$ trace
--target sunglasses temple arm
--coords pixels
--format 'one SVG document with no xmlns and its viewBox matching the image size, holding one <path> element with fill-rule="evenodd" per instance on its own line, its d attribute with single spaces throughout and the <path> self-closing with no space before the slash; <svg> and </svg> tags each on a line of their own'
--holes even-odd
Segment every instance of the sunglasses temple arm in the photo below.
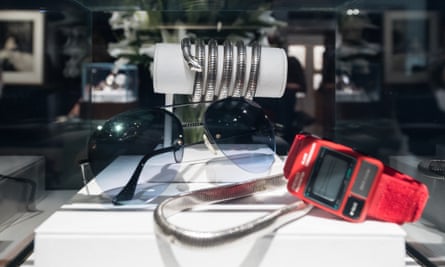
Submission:
<svg viewBox="0 0 445 267">
<path fill-rule="evenodd" d="M 125 186 L 117 195 L 113 197 L 112 202 L 115 205 L 122 205 L 121 201 L 126 201 L 131 200 L 134 196 L 137 184 L 141 173 L 143 169 L 145 164 L 148 160 L 149 159 L 157 155 L 168 152 L 173 151 L 174 151 L 175 147 L 167 147 L 165 148 L 159 149 L 147 154 L 145 154 L 138 164 L 130 179 Z"/>
</svg>

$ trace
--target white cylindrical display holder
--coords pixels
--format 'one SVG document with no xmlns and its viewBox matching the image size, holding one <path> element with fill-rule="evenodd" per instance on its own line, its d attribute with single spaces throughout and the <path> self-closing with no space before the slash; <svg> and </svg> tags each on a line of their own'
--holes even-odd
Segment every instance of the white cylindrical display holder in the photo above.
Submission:
<svg viewBox="0 0 445 267">
<path fill-rule="evenodd" d="M 178 94 L 191 95 L 193 91 L 195 72 L 191 71 L 184 60 L 180 44 L 171 44 L 161 43 L 156 45 L 154 57 L 153 80 L 154 90 L 156 93 L 169 94 Z M 262 46 L 258 79 L 255 97 L 268 97 L 277 98 L 283 96 L 287 80 L 287 57 L 285 51 L 279 48 L 263 47 Z M 220 45 L 218 48 L 217 75 L 216 94 L 218 94 L 222 73 L 224 47 Z M 246 49 L 246 72 L 243 92 L 245 92 L 248 83 L 251 64 L 251 58 L 252 50 L 249 45 Z M 234 59 L 233 57 L 232 89 L 235 81 L 237 58 L 237 49 L 234 45 L 233 50 Z M 206 45 L 206 65 L 207 61 L 208 50 Z M 193 44 L 191 51 L 195 51 Z"/>
</svg>

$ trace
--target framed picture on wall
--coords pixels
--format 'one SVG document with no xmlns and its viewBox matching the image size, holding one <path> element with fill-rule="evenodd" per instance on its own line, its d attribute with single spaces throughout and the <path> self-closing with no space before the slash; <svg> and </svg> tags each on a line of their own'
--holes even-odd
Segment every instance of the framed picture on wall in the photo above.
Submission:
<svg viewBox="0 0 445 267">
<path fill-rule="evenodd" d="M 437 14 L 432 12 L 416 11 L 391 11 L 384 14 L 384 52 L 385 74 L 385 81 L 388 83 L 408 83 L 423 82 L 428 80 L 428 64 L 433 60 L 436 55 L 438 42 L 437 37 L 438 21 Z"/>
<path fill-rule="evenodd" d="M 5 84 L 43 84 L 44 52 L 43 44 L 44 40 L 44 14 L 38 11 L 15 11 L 0 11 L 0 61 L 3 73 L 2 77 Z"/>
</svg>

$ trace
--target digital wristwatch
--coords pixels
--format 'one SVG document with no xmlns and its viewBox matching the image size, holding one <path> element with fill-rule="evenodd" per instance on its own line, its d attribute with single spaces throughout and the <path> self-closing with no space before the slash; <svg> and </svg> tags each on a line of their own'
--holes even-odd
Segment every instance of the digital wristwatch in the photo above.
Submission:
<svg viewBox="0 0 445 267">
<path fill-rule="evenodd" d="M 287 187 L 290 193 L 302 200 L 328 212 L 341 217 L 349 221 L 360 222 L 368 218 L 397 223 L 413 222 L 419 219 L 428 199 L 428 190 L 426 186 L 411 177 L 383 164 L 380 160 L 364 155 L 349 147 L 308 134 L 296 134 L 284 166 L 284 174 L 288 181 Z"/>
</svg>

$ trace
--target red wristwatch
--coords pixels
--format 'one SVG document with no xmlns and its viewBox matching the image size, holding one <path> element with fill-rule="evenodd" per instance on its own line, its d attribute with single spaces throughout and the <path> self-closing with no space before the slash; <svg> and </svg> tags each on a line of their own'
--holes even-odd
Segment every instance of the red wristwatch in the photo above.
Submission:
<svg viewBox="0 0 445 267">
<path fill-rule="evenodd" d="M 350 221 L 359 222 L 369 218 L 401 224 L 418 220 L 421 216 L 428 198 L 428 190 L 426 186 L 411 177 L 383 164 L 380 160 L 362 154 L 349 147 L 308 134 L 297 134 L 295 138 L 287 157 L 284 168 L 284 174 L 288 181 L 288 189 L 290 193 L 315 206 Z"/>
</svg>

